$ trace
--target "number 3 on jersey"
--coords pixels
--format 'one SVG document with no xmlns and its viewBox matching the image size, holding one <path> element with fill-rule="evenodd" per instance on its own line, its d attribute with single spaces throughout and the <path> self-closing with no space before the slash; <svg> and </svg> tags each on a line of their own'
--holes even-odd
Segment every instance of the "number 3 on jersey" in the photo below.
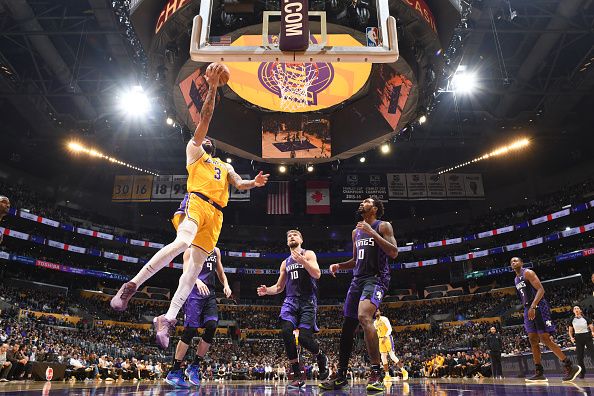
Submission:
<svg viewBox="0 0 594 396">
<path fill-rule="evenodd" d="M 221 178 L 221 169 L 217 167 L 214 168 L 215 172 L 214 178 L 217 180 L 220 180 Z"/>
</svg>

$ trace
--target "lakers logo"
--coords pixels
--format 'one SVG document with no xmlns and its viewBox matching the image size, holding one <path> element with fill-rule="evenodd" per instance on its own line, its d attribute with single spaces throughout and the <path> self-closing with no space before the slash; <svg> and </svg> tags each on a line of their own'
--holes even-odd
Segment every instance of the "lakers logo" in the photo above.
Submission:
<svg viewBox="0 0 594 396">
<path fill-rule="evenodd" d="M 307 102 L 306 106 L 316 106 L 318 103 L 318 94 L 325 90 L 332 82 L 334 78 L 334 67 L 329 63 L 292 63 L 267 62 L 259 64 L 258 73 L 258 78 L 260 82 L 267 90 L 281 98 L 283 94 L 282 90 L 287 86 L 292 86 L 298 89 L 305 90 L 307 94 Z M 273 43 L 278 41 L 278 36 L 270 36 L 269 41 Z M 287 99 L 297 101 L 302 99 L 296 95 L 292 99 L 290 93 Z M 316 44 L 317 42 L 314 36 L 310 35 L 310 44 Z"/>
<path fill-rule="evenodd" d="M 331 64 L 323 62 L 301 63 L 261 62 L 225 62 L 232 74 L 228 84 L 230 89 L 242 99 L 254 105 L 273 111 L 306 112 L 321 110 L 339 104 L 348 99 L 361 90 L 367 81 L 371 71 L 371 63 L 351 63 L 343 62 Z M 347 34 L 329 34 L 327 40 L 327 46 L 347 46 L 354 47 L 362 45 L 354 38 Z M 262 35 L 242 35 L 233 41 L 232 46 L 260 46 L 262 42 Z M 310 35 L 310 43 L 319 43 L 322 38 L 318 35 Z M 298 109 L 286 110 L 286 104 L 299 103 Z M 277 36 L 269 36 L 268 42 L 273 43 L 277 41 Z"/>
</svg>

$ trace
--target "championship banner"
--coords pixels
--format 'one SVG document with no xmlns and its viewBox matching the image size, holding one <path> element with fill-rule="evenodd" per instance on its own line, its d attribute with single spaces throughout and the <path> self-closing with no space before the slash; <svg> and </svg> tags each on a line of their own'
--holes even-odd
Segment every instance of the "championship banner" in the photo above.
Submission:
<svg viewBox="0 0 594 396">
<path fill-rule="evenodd" d="M 406 174 L 402 173 L 388 173 L 387 178 L 389 197 L 390 200 L 407 199 L 408 196 L 407 193 Z"/>
<path fill-rule="evenodd" d="M 436 174 L 426 174 L 427 192 L 427 197 L 431 198 L 444 199 L 447 197 L 446 187 L 445 182 L 445 176 Z"/>
<path fill-rule="evenodd" d="M 239 190 L 233 186 L 231 184 L 230 186 L 230 190 L 229 201 L 242 202 L 249 202 L 250 200 L 250 191 L 249 189 L 243 190 Z M 240 174 L 240 177 L 245 180 L 251 180 L 251 176 L 248 174 Z"/>
<path fill-rule="evenodd" d="M 464 174 L 446 174 L 446 186 L 447 196 L 451 198 L 461 198 L 465 197 L 465 193 Z"/>
<path fill-rule="evenodd" d="M 443 175 L 424 173 L 387 173 L 387 179 L 389 196 L 389 200 L 437 200 L 460 199 L 475 199 L 484 197 L 484 189 L 481 174 L 449 174 Z"/>
<path fill-rule="evenodd" d="M 466 197 L 470 198 L 479 197 L 484 197 L 485 194 L 483 185 L 482 176 L 479 174 L 464 174 L 464 181 L 465 191 Z"/>
<path fill-rule="evenodd" d="M 342 187 L 341 196 L 341 202 L 356 202 L 358 203 L 371 196 L 376 196 L 383 201 L 388 201 L 388 188 L 386 174 L 346 174 L 341 183 Z"/>
<path fill-rule="evenodd" d="M 421 198 L 427 198 L 427 184 L 425 174 L 421 173 L 412 173 L 407 175 L 407 193 L 408 197 L 412 199 Z"/>
</svg>

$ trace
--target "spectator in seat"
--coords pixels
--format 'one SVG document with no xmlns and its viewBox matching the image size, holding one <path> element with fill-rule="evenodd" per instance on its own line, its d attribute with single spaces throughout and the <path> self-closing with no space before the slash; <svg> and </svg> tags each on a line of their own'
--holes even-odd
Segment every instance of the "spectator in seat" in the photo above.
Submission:
<svg viewBox="0 0 594 396">
<path fill-rule="evenodd" d="M 12 347 L 7 353 L 7 360 L 11 362 L 12 364 L 11 370 L 7 378 L 9 380 L 19 380 L 25 369 L 28 360 L 21 352 L 21 348 L 19 344 L 15 343 Z"/>
<path fill-rule="evenodd" d="M 0 346 L 0 382 L 8 382 L 7 378 L 10 372 L 12 367 L 12 363 L 7 360 L 7 352 L 9 348 L 8 344 L 5 343 Z"/>
</svg>

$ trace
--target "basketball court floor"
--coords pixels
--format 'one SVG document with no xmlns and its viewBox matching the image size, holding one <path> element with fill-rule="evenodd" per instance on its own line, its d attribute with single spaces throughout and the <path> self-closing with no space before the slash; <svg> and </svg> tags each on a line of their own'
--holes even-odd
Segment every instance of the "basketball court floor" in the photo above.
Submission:
<svg viewBox="0 0 594 396">
<path fill-rule="evenodd" d="M 286 383 L 253 381 L 204 382 L 201 386 L 190 389 L 176 389 L 162 382 L 145 381 L 137 383 L 127 381 L 120 383 L 72 382 L 28 382 L 0 384 L 0 394 L 9 395 L 89 395 L 96 396 L 111 395 L 174 396 L 178 395 L 231 396 L 254 395 L 270 396 L 277 395 L 361 395 L 378 394 L 410 396 L 430 395 L 435 396 L 448 396 L 531 395 L 535 396 L 594 395 L 594 379 L 588 378 L 570 383 L 562 383 L 560 378 L 549 378 L 549 384 L 541 385 L 526 385 L 523 379 L 510 379 L 498 380 L 484 379 L 480 380 L 464 379 L 412 379 L 406 383 L 398 382 L 389 385 L 385 392 L 373 393 L 366 392 L 364 382 L 355 382 L 348 388 L 343 391 L 320 391 L 316 382 L 308 381 L 306 388 L 299 391 L 290 391 L 286 389 Z"/>
</svg>

